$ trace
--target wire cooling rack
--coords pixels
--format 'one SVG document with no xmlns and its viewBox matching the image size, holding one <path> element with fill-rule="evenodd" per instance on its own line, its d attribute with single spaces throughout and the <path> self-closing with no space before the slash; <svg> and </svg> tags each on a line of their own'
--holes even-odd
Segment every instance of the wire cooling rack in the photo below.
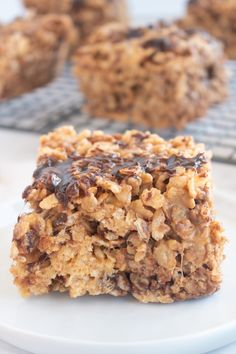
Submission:
<svg viewBox="0 0 236 354">
<path fill-rule="evenodd" d="M 129 123 L 122 123 L 100 118 L 91 118 L 82 111 L 83 98 L 77 88 L 77 84 L 71 73 L 69 66 L 66 66 L 63 75 L 46 87 L 38 89 L 33 92 L 20 97 L 0 104 L 0 127 L 18 130 L 43 133 L 63 124 L 72 125 L 78 130 L 85 128 L 94 129 L 100 129 L 106 132 L 121 132 L 127 129 L 136 128 L 146 131 L 146 128 L 135 126 Z M 207 147 L 213 151 L 214 160 L 232 164 L 236 164 L 236 62 L 228 62 L 228 66 L 231 72 L 230 89 L 230 97 L 226 102 L 209 110 L 205 117 L 190 124 L 181 132 L 172 129 L 158 130 L 151 130 L 166 138 L 171 138 L 177 135 L 193 135 L 196 141 L 205 143 Z"/>
</svg>

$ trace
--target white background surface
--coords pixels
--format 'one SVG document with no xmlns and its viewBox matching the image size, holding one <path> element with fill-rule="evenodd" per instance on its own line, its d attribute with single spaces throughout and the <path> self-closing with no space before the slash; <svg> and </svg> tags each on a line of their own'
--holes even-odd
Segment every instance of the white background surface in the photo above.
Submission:
<svg viewBox="0 0 236 354">
<path fill-rule="evenodd" d="M 142 18 L 146 19 L 147 18 L 156 19 L 159 17 L 166 17 L 179 16 L 184 11 L 186 0 L 128 0 L 129 2 L 131 13 L 135 18 Z M 0 0 L 0 21 L 7 21 L 11 20 L 15 16 L 17 16 L 23 13 L 23 9 L 20 0 Z"/>
<path fill-rule="evenodd" d="M 34 135 L 28 134 L 14 134 L 0 129 L 0 203 L 8 204 L 11 200 L 15 200 L 21 193 L 24 187 L 29 181 L 33 169 L 32 162 L 36 152 L 37 139 Z M 130 10 L 136 21 L 140 23 L 154 20 L 161 17 L 169 18 L 175 16 L 179 16 L 183 11 L 186 0 L 130 0 Z M 0 21 L 9 21 L 13 18 L 24 13 L 19 0 L 0 0 Z M 0 342 L 0 354 L 21 354 L 24 352 Z M 226 348 L 214 352 L 214 354 L 236 354 L 236 345 L 231 345 Z M 228 178 L 232 178 L 232 180 L 236 178 L 236 170 L 231 168 L 227 174 Z M 219 165 L 218 168 L 222 170 L 222 177 L 226 168 Z M 5 171 L 7 171 L 7 181 Z M 5 183 L 7 183 L 7 189 Z"/>
</svg>

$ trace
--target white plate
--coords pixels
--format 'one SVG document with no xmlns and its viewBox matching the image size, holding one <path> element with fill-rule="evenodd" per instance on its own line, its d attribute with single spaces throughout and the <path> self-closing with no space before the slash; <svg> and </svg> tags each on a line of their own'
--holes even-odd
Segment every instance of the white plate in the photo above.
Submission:
<svg viewBox="0 0 236 354">
<path fill-rule="evenodd" d="M 236 204 L 232 196 L 220 193 L 217 197 L 218 210 L 230 241 L 226 248 L 227 257 L 223 267 L 224 275 L 224 280 L 221 291 L 210 297 L 198 300 L 165 305 L 157 304 L 142 304 L 130 297 L 122 298 L 116 298 L 108 296 L 92 297 L 84 297 L 72 300 L 65 294 L 55 294 L 27 299 L 22 299 L 13 285 L 8 269 L 10 264 L 9 259 L 9 247 L 11 239 L 12 227 L 1 227 L 0 232 L 0 338 L 20 348 L 39 354 L 55 353 L 60 354 L 68 353 L 95 354 L 113 354 L 117 353 L 134 354 L 154 353 L 195 354 L 204 353 L 234 341 L 236 336 L 236 310 L 235 263 L 236 241 L 234 234 L 236 227 L 234 212 Z"/>
</svg>

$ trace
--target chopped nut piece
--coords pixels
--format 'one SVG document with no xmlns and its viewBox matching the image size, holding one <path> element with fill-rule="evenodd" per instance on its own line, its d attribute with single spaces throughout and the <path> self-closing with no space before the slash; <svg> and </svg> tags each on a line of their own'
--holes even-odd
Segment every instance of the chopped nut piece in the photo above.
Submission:
<svg viewBox="0 0 236 354">
<path fill-rule="evenodd" d="M 156 188 L 152 188 L 149 190 L 144 190 L 141 196 L 142 201 L 144 205 L 149 206 L 153 208 L 158 209 L 162 207 L 164 203 L 164 197 L 161 193 L 161 191 Z"/>
<path fill-rule="evenodd" d="M 152 218 L 153 214 L 153 212 L 149 210 L 144 207 L 142 201 L 140 200 L 136 200 L 131 203 L 131 207 L 135 212 L 137 215 L 144 219 L 150 220 Z"/>
<path fill-rule="evenodd" d="M 58 201 L 58 200 L 55 195 L 56 194 L 52 194 L 48 196 L 43 199 L 39 204 L 40 208 L 48 210 L 53 208 L 57 206 L 59 202 Z"/>
<path fill-rule="evenodd" d="M 148 242 L 150 237 L 150 232 L 148 223 L 143 220 L 139 218 L 137 218 L 137 219 L 134 223 L 137 229 L 137 231 L 142 241 Z"/>
<path fill-rule="evenodd" d="M 151 228 L 151 234 L 153 239 L 157 241 L 161 240 L 164 236 L 170 229 L 170 227 L 169 226 L 165 224 L 165 216 L 163 211 L 161 210 L 163 209 L 160 209 L 156 210 L 153 216 L 153 218 Z"/>
<path fill-rule="evenodd" d="M 165 242 L 161 241 L 161 242 L 154 250 L 154 255 L 159 265 L 163 267 L 164 268 L 171 270 L 176 266 L 176 252 L 172 251 Z"/>
</svg>

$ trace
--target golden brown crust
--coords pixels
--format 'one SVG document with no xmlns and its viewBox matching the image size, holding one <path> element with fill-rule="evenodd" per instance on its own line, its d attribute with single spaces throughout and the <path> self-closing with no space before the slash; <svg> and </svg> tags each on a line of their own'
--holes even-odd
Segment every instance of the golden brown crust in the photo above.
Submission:
<svg viewBox="0 0 236 354">
<path fill-rule="evenodd" d="M 89 44 L 79 49 L 75 59 L 75 72 L 78 77 L 80 87 L 86 98 L 86 108 L 92 116 L 106 117 L 126 121 L 131 120 L 132 122 L 156 128 L 171 127 L 183 128 L 189 122 L 205 114 L 210 105 L 223 100 L 227 94 L 227 76 L 224 67 L 224 57 L 221 44 L 205 33 L 199 33 L 194 31 L 182 30 L 175 26 L 160 25 L 143 28 L 132 29 L 120 24 L 109 24 L 98 30 L 90 39 Z"/>
<path fill-rule="evenodd" d="M 10 24 L 0 27 L 0 100 L 14 97 L 44 85 L 51 81 L 63 67 L 69 52 L 71 44 L 75 39 L 76 33 L 73 25 L 69 17 L 65 15 L 46 15 L 45 17 L 20 19 L 16 20 Z"/>
<path fill-rule="evenodd" d="M 190 0 L 188 4 L 188 11 L 187 16 L 179 21 L 179 25 L 185 28 L 194 28 L 203 29 L 207 31 L 220 40 L 224 43 L 227 56 L 231 59 L 236 59 L 236 39 L 235 34 L 236 12 L 236 4 L 235 0 Z"/>
<path fill-rule="evenodd" d="M 53 291 L 68 291 L 71 296 L 108 294 L 122 296 L 130 293 L 139 300 L 145 302 L 161 302 L 165 303 L 212 294 L 220 287 L 220 266 L 223 256 L 224 239 L 220 225 L 214 218 L 211 193 L 211 180 L 209 168 L 209 157 L 202 145 L 196 145 L 191 138 L 181 137 L 166 141 L 154 134 L 130 131 L 123 134 L 107 135 L 100 132 L 84 131 L 78 135 L 71 127 L 64 127 L 41 138 L 37 167 L 32 185 L 25 190 L 24 197 L 33 210 L 27 214 L 21 215 L 15 228 L 11 255 L 13 260 L 12 271 L 16 285 L 24 296 L 47 293 Z"/>
</svg>

